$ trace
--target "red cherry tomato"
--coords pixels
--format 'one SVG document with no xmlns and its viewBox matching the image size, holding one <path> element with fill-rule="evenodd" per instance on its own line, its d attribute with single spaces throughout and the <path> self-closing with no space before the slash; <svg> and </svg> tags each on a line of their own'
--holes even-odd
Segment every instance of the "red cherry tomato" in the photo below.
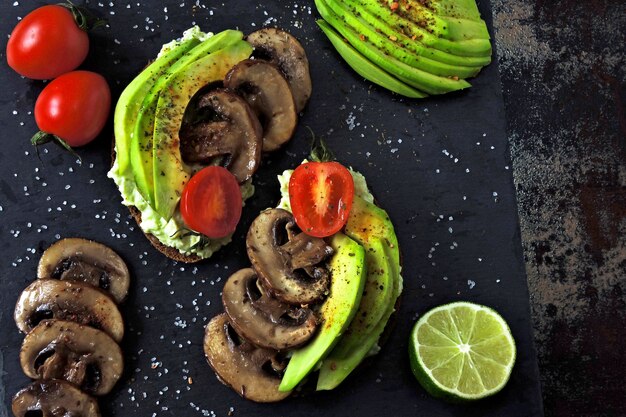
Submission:
<svg viewBox="0 0 626 417">
<path fill-rule="evenodd" d="M 111 105 L 111 94 L 107 82 L 101 75 L 86 71 L 75 71 L 63 75 L 55 79 L 46 86 L 37 99 L 35 106 L 35 119 L 38 126 L 42 131 L 59 137 L 73 147 L 83 146 L 93 140 L 102 130 L 107 120 Z"/>
<path fill-rule="evenodd" d="M 183 219 L 189 228 L 212 238 L 221 238 L 229 235 L 234 232 L 241 216 L 242 208 L 242 198 L 239 185 L 234 175 L 224 168 L 219 166 L 210 166 L 201 170 L 192 177 L 186 185 L 181 196 L 180 208 Z"/>
<path fill-rule="evenodd" d="M 297 167 L 290 178 L 289 193 L 291 207 L 297 225 L 306 234 L 317 237 L 327 237 L 337 232 L 346 224 L 352 204 L 354 192 L 354 183 L 350 172 L 342 165 L 336 162 L 308 162 Z"/>
<path fill-rule="evenodd" d="M 67 8 L 56 5 L 47 5 L 34 10 L 22 19 L 13 30 L 7 45 L 7 60 L 10 67 L 23 76 L 33 79 L 52 79 L 76 68 L 83 62 L 87 55 L 89 48 L 89 41 L 87 33 L 78 26 L 72 14 Z"/>
</svg>

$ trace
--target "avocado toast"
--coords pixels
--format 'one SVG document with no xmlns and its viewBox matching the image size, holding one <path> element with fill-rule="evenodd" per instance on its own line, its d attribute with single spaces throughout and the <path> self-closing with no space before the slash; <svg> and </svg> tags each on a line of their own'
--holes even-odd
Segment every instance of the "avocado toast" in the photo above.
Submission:
<svg viewBox="0 0 626 417">
<path fill-rule="evenodd" d="M 277 207 L 264 211 L 253 221 L 247 236 L 246 247 L 252 267 L 238 271 L 226 281 L 222 295 L 225 313 L 215 316 L 206 327 L 204 350 L 208 361 L 220 380 L 247 399 L 258 402 L 273 402 L 282 400 L 305 384 L 315 384 L 317 390 L 332 390 L 345 380 L 365 359 L 379 353 L 381 338 L 395 309 L 402 290 L 400 252 L 393 226 L 386 212 L 375 205 L 363 176 L 334 162 L 318 163 L 305 162 L 298 169 L 285 171 L 279 178 L 282 198 Z M 331 211 L 336 208 L 345 213 L 337 228 L 322 238 L 315 236 L 331 222 L 313 224 L 301 219 L 299 211 L 303 199 L 311 217 L 321 210 L 308 202 L 305 194 L 317 199 L 324 194 L 324 206 Z M 344 188 L 341 176 L 335 171 L 343 171 L 348 175 L 350 184 Z"/>
<path fill-rule="evenodd" d="M 227 30 L 214 35 L 204 33 L 195 27 L 185 32 L 182 38 L 164 45 L 158 57 L 137 76 L 122 93 L 115 110 L 113 165 L 108 175 L 115 181 L 126 205 L 146 236 L 156 248 L 170 258 L 185 262 L 196 262 L 209 257 L 230 240 L 241 214 L 241 207 L 254 193 L 252 178 L 261 163 L 262 153 L 277 150 L 292 138 L 299 115 L 311 95 L 311 85 L 306 54 L 297 40 L 280 29 L 262 29 L 247 36 L 237 30 Z"/>
</svg>

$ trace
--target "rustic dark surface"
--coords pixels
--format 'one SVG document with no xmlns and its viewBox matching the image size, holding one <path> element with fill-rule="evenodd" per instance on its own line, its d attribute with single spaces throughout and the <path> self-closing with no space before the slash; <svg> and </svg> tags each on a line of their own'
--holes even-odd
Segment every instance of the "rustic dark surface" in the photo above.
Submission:
<svg viewBox="0 0 626 417">
<path fill-rule="evenodd" d="M 515 180 L 538 354 L 546 416 L 626 416 L 626 350 L 623 346 L 626 326 L 626 120 L 626 3 L 622 0 L 568 1 L 494 0 L 492 4 Z"/>
<path fill-rule="evenodd" d="M 514 217 L 509 165 L 513 167 L 545 405 L 546 416 L 626 416 L 623 336 L 625 317 L 624 299 L 626 208 L 624 52 L 626 17 L 623 1 L 559 2 L 512 0 L 493 0 L 494 22 L 508 125 L 512 164 L 504 138 L 490 134 L 504 131 L 499 123 L 462 132 L 471 142 L 459 141 L 459 131 L 446 124 L 446 116 L 471 127 L 461 100 L 475 103 L 487 94 L 500 101 L 494 65 L 480 76 L 473 90 L 457 97 L 427 101 L 417 106 L 420 112 L 408 113 L 415 124 L 410 134 L 397 128 L 398 119 L 406 117 L 406 104 L 373 88 L 360 108 L 358 100 L 344 101 L 368 88 L 354 76 L 340 93 L 318 91 L 316 111 L 306 113 L 304 121 L 333 138 L 343 160 L 364 171 L 393 218 L 408 229 L 400 239 L 413 255 L 405 266 L 414 281 L 405 292 L 404 314 L 382 359 L 363 371 L 340 393 L 311 398 L 299 403 L 328 413 L 348 403 L 357 415 L 374 410 L 361 401 L 363 389 L 392 415 L 394 409 L 416 413 L 436 409 L 436 415 L 512 415 L 506 408 L 507 399 L 516 398 L 516 387 L 528 387 L 528 398 L 534 398 L 532 345 L 525 333 L 527 320 L 506 303 L 507 297 L 522 294 L 510 285 L 523 275 Z M 221 270 L 220 279 L 239 266 L 243 244 L 236 243 L 198 271 L 162 259 L 132 226 L 111 182 L 103 177 L 108 160 L 104 142 L 81 150 L 85 163 L 81 166 L 52 147 L 40 164 L 24 140 L 34 130 L 31 109 L 41 84 L 22 80 L 3 66 L 0 73 L 5 90 L 0 124 L 11 147 L 0 151 L 2 210 L 2 280 L 5 284 L 0 315 L 0 371 L 4 368 L 0 393 L 4 401 L 27 380 L 17 371 L 16 350 L 22 338 L 11 325 L 9 304 L 30 280 L 41 251 L 58 237 L 79 234 L 100 239 L 123 253 L 135 271 L 154 270 L 154 276 L 141 275 L 124 310 L 131 324 L 125 344 L 128 355 L 125 379 L 103 407 L 120 415 L 150 415 L 153 410 L 161 415 L 200 415 L 213 410 L 225 416 L 234 405 L 236 415 L 243 415 L 247 404 L 217 383 L 199 353 L 202 322 L 220 309 L 213 281 L 205 272 Z M 393 375 L 391 369 L 405 367 L 406 335 L 414 318 L 426 307 L 458 297 L 494 304 L 507 318 L 515 317 L 514 334 L 522 336 L 524 371 L 517 367 L 512 383 L 495 401 L 467 409 L 442 404 L 424 394 L 409 374 Z M 110 32 L 100 32 L 91 38 L 95 48 L 86 67 L 105 70 L 116 94 L 159 45 L 195 19 L 204 27 L 211 23 L 221 29 L 239 14 L 217 3 L 215 17 L 208 16 L 206 7 L 193 8 L 194 2 L 168 2 L 168 12 L 140 1 L 91 2 L 96 10 L 118 25 Z M 266 22 L 283 25 L 298 34 L 319 62 L 337 59 L 316 34 L 305 5 L 296 17 L 293 6 L 276 4 L 247 10 L 259 26 Z M 305 155 L 306 144 L 288 146 L 287 153 L 270 160 L 258 182 L 273 187 L 274 175 Z M 421 194 L 413 209 L 399 208 L 405 202 L 386 187 L 386 178 L 400 177 Z M 4 15 L 1 34 L 9 31 L 15 19 L 42 2 L 1 2 Z M 409 388 L 416 394 L 408 405 L 386 402 L 375 393 Z M 251 212 L 277 201 L 275 188 L 252 204 Z M 332 86 L 354 75 L 344 65 L 330 75 Z M 415 163 L 411 176 L 393 167 L 399 161 Z M 533 401 L 533 412 L 517 407 L 519 415 L 540 415 L 540 405 Z M 501 120 L 501 110 L 496 106 L 480 113 Z M 123 19 L 128 19 L 138 27 L 120 32 Z M 507 226 L 485 234 L 489 223 Z M 508 277 L 510 281 L 494 286 L 494 277 Z M 319 82 L 323 79 L 321 64 L 314 64 Z M 307 131 L 302 127 L 296 138 L 303 142 Z M 388 114 L 372 112 L 383 103 Z M 451 162 L 456 155 L 462 156 L 458 166 Z M 380 138 L 378 128 L 392 135 Z M 479 278 L 468 282 L 467 273 Z M 524 305 L 514 298 L 511 305 Z"/>
<path fill-rule="evenodd" d="M 315 23 L 317 14 L 310 4 L 278 1 L 251 4 L 245 0 L 224 2 L 135 0 L 131 1 L 90 1 L 91 8 L 108 18 L 110 26 L 91 34 L 91 52 L 83 67 L 100 72 L 109 80 L 114 98 L 165 43 L 196 22 L 207 31 L 237 27 L 248 33 L 265 24 L 286 28 L 300 39 L 309 57 L 315 90 L 291 143 L 265 160 L 254 181 L 257 187 L 256 197 L 248 202 L 232 243 L 206 262 L 191 266 L 173 262 L 154 250 L 120 202 L 119 192 L 106 174 L 110 165 L 110 125 L 97 141 L 79 150 L 84 163 L 50 145 L 42 149 L 40 163 L 27 139 L 35 128 L 30 110 L 44 83 L 21 79 L 5 65 L 0 66 L 0 83 L 5 87 L 0 104 L 0 121 L 11 144 L 0 149 L 0 246 L 5 257 L 0 266 L 3 288 L 0 298 L 0 373 L 5 395 L 0 411 L 2 417 L 11 395 L 27 383 L 17 363 L 18 350 L 23 337 L 12 324 L 12 308 L 21 290 L 31 281 L 41 252 L 57 238 L 77 235 L 101 241 L 118 251 L 129 265 L 133 278 L 129 298 L 121 308 L 128 328 L 121 347 L 125 353 L 125 374 L 112 393 L 99 402 L 106 416 L 225 416 L 232 410 L 238 416 L 268 415 L 302 417 L 320 413 L 326 416 L 412 416 L 419 412 L 432 417 L 541 417 L 543 413 L 526 280 L 497 60 L 472 81 L 474 87 L 464 92 L 418 101 L 401 99 L 361 79 L 341 61 Z M 236 270 L 250 265 L 245 254 L 244 235 L 257 212 L 277 203 L 279 195 L 277 174 L 298 164 L 310 151 L 308 126 L 318 135 L 323 135 L 341 161 L 363 172 L 380 204 L 387 210 L 396 228 L 404 261 L 404 287 L 402 305 L 384 351 L 335 390 L 266 406 L 246 401 L 218 381 L 204 358 L 202 347 L 204 323 L 222 311 L 220 293 L 224 280 Z M 518 348 L 516 363 L 510 380 L 502 392 L 488 400 L 465 406 L 445 403 L 428 395 L 413 378 L 408 361 L 408 335 L 416 319 L 433 306 L 457 300 L 473 301 L 496 308 L 509 323 Z M 8 33 L 18 17 L 33 8 L 33 2 L 0 3 L 0 33 Z M 490 5 L 485 1 L 479 3 L 491 29 Z"/>
<path fill-rule="evenodd" d="M 0 149 L 0 243 L 5 259 L 0 265 L 3 289 L 0 293 L 0 370 L 5 370 L 0 387 L 6 390 L 0 413 L 4 417 L 10 396 L 26 383 L 16 359 L 22 338 L 10 319 L 17 294 L 32 280 L 36 263 L 43 250 L 57 238 L 78 235 L 101 241 L 117 250 L 128 263 L 134 277 L 130 294 L 122 309 L 128 328 L 122 346 L 126 354 L 126 373 L 114 391 L 100 402 L 106 416 L 227 415 L 232 407 L 237 415 L 309 416 L 320 411 L 323 415 L 401 416 L 424 412 L 430 416 L 539 417 L 543 415 L 531 325 L 529 303 L 497 63 L 486 68 L 469 91 L 423 101 L 402 100 L 358 78 L 339 58 L 314 23 L 316 12 L 308 5 L 277 1 L 252 6 L 247 1 L 220 3 L 146 0 L 139 2 L 90 2 L 95 11 L 109 18 L 110 26 L 91 35 L 92 49 L 84 68 L 102 72 L 111 84 L 114 98 L 155 54 L 160 46 L 194 23 L 215 31 L 237 26 L 247 33 L 265 24 L 287 28 L 301 40 L 309 55 L 315 91 L 292 142 L 265 161 L 255 178 L 258 194 L 247 204 L 233 243 L 208 261 L 196 266 L 186 266 L 168 260 L 151 247 L 120 202 L 119 192 L 106 176 L 110 161 L 110 125 L 99 140 L 80 150 L 83 163 L 51 146 L 42 150 L 40 163 L 26 139 L 35 129 L 30 111 L 43 83 L 21 79 L 4 65 L 0 67 L 0 82 L 6 89 L 0 107 L 0 121 L 11 144 Z M 309 152 L 308 127 L 325 137 L 341 161 L 365 173 L 376 196 L 395 223 L 404 259 L 404 300 L 384 351 L 336 390 L 265 407 L 248 402 L 218 382 L 202 355 L 203 324 L 222 310 L 219 293 L 225 277 L 247 265 L 243 236 L 258 211 L 278 202 L 277 174 L 299 163 Z M 510 382 L 498 396 L 469 406 L 450 405 L 427 395 L 410 372 L 407 350 L 409 332 L 418 316 L 434 306 L 463 298 L 497 308 L 509 323 L 518 346 L 517 360 Z M 0 3 L 0 33 L 8 33 L 16 20 L 33 7 L 33 2 Z M 487 21 L 492 22 L 487 2 L 481 2 Z"/>
</svg>

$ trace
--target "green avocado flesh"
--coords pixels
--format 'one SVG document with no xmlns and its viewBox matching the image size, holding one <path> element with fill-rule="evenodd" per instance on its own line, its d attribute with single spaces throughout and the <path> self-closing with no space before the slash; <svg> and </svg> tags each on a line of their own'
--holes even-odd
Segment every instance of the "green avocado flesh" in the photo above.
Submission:
<svg viewBox="0 0 626 417">
<path fill-rule="evenodd" d="M 367 202 L 359 197 L 355 195 L 345 233 L 364 247 L 366 256 L 367 275 L 363 298 L 354 319 L 337 345 L 324 360 L 321 367 L 317 385 L 317 390 L 330 390 L 339 385 L 362 361 L 375 347 L 393 311 L 401 290 L 400 265 L 400 258 L 397 238 L 392 224 L 386 212 L 373 204 Z"/>
<path fill-rule="evenodd" d="M 363 35 L 359 28 L 360 33 L 354 28 L 347 23 L 345 16 L 343 17 L 334 12 L 328 5 L 335 0 L 314 0 L 317 8 L 323 18 L 328 22 L 344 37 L 351 43 L 351 45 L 372 62 L 380 67 L 387 72 L 392 73 L 403 82 L 429 94 L 441 94 L 470 87 L 469 83 L 461 79 L 456 79 L 438 76 L 426 71 L 413 67 L 402 62 L 387 54 L 376 47 L 374 43 Z"/>
<path fill-rule="evenodd" d="M 151 206 L 155 206 L 153 169 L 153 139 L 155 120 L 155 114 L 160 93 L 170 80 L 179 73 L 185 70 L 188 65 L 211 53 L 215 52 L 234 43 L 243 39 L 243 33 L 235 30 L 226 30 L 211 37 L 187 52 L 181 57 L 159 77 L 150 90 L 144 97 L 140 107 L 134 129 L 133 139 L 130 146 L 130 162 L 138 189 Z"/>
<path fill-rule="evenodd" d="M 483 21 L 470 20 L 456 17 L 449 16 L 443 19 L 437 15 L 436 11 L 430 9 L 419 2 L 413 1 L 410 8 L 403 8 L 401 5 L 396 13 L 418 24 L 425 21 L 427 25 L 426 29 L 435 35 L 453 41 L 462 41 L 474 39 L 489 39 L 489 34 L 486 25 Z"/>
<path fill-rule="evenodd" d="M 481 17 L 475 0 L 438 0 L 433 5 L 437 15 L 470 20 L 480 21 Z"/>
<path fill-rule="evenodd" d="M 384 71 L 364 57 L 347 42 L 324 20 L 321 19 L 316 22 L 326 35 L 342 58 L 359 74 L 365 78 L 389 90 L 401 95 L 412 98 L 423 98 L 428 96 L 428 95 L 406 84 Z"/>
<path fill-rule="evenodd" d="M 221 81 L 233 66 L 251 55 L 253 48 L 246 41 L 238 41 L 232 45 L 194 61 L 178 72 L 166 82 L 158 98 L 155 116 L 153 143 L 154 198 L 156 211 L 165 219 L 171 218 L 179 201 L 183 189 L 190 176 L 188 169 L 182 161 L 179 145 L 180 145 L 179 132 L 187 105 L 195 93 L 204 86 L 212 82 Z"/>
<path fill-rule="evenodd" d="M 360 6 L 384 21 L 398 31 L 404 33 L 410 37 L 429 46 L 460 56 L 473 57 L 482 57 L 491 55 L 491 46 L 488 38 L 480 38 L 458 41 L 454 41 L 435 35 L 425 27 L 424 22 L 416 22 L 406 17 L 402 12 L 393 12 L 385 0 L 349 0 L 357 2 Z"/>
<path fill-rule="evenodd" d="M 114 128 L 116 155 L 119 171 L 123 173 L 128 169 L 130 162 L 130 150 L 133 137 L 134 129 L 143 99 L 148 93 L 159 79 L 165 72 L 169 68 L 182 56 L 188 51 L 197 45 L 200 41 L 194 38 L 186 40 L 165 53 L 146 68 L 130 83 L 122 93 L 117 103 L 114 114 Z"/>
<path fill-rule="evenodd" d="M 419 56 L 431 59 L 435 61 L 456 66 L 471 67 L 481 67 L 490 63 L 491 59 L 489 54 L 485 57 L 473 57 L 461 56 L 438 49 L 424 42 L 424 36 L 419 41 L 416 35 L 409 34 L 403 25 L 399 31 L 386 21 L 375 11 L 370 10 L 362 5 L 360 0 L 342 0 L 341 4 L 349 9 L 351 13 L 375 28 L 376 31 L 390 39 L 397 39 L 397 48 L 407 50 Z M 394 16 L 389 10 L 383 9 L 382 13 L 388 13 L 387 18 Z"/>
<path fill-rule="evenodd" d="M 353 203 L 345 229 L 345 233 L 362 244 L 368 244 L 371 239 L 376 237 L 384 240 L 387 244 L 390 250 L 392 263 L 396 269 L 393 274 L 399 275 L 400 257 L 397 238 L 394 229 L 393 225 L 387 213 L 382 209 L 373 204 L 355 195 Z"/>
<path fill-rule="evenodd" d="M 339 385 L 361 362 L 377 341 L 372 335 L 377 324 L 382 320 L 388 305 L 393 304 L 394 284 L 393 268 L 391 258 L 387 254 L 388 246 L 381 238 L 373 237 L 364 245 L 366 261 L 367 276 L 361 302 L 354 318 L 338 343 L 323 361 L 317 383 L 317 390 L 330 390 Z"/>
<path fill-rule="evenodd" d="M 283 392 L 292 390 L 301 382 L 330 351 L 337 342 L 354 317 L 361 301 L 366 276 L 365 255 L 363 247 L 345 235 L 338 233 L 333 236 L 330 244 L 334 250 L 330 263 L 331 280 L 330 293 L 320 309 L 321 324 L 313 340 L 303 347 L 294 351 L 286 369 L 279 388 Z"/>
<path fill-rule="evenodd" d="M 465 79 L 476 76 L 484 66 L 491 62 L 491 48 L 490 37 L 486 24 L 481 18 L 475 0 L 436 0 L 422 1 L 400 0 L 315 0 L 316 7 L 321 16 L 337 33 L 328 27 L 318 23 L 337 51 L 356 72 L 371 81 L 401 95 L 414 98 L 420 96 L 413 91 L 425 92 L 422 96 L 448 93 L 472 87 Z M 371 65 L 362 64 L 366 59 Z M 346 42 L 338 42 L 337 38 L 342 39 Z M 349 49 L 346 44 L 350 45 L 354 50 Z M 375 71 L 372 66 L 380 70 Z"/>
<path fill-rule="evenodd" d="M 341 1 L 329 0 L 328 5 L 337 15 L 342 16 L 346 23 L 352 27 L 357 27 L 361 29 L 361 34 L 384 53 L 414 68 L 423 70 L 437 76 L 465 78 L 474 76 L 480 71 L 480 67 L 472 67 L 453 65 L 436 61 L 425 56 L 421 56 L 407 49 L 399 48 L 397 43 L 397 36 L 395 41 L 390 40 L 389 36 L 394 35 L 386 35 L 378 31 L 376 27 L 372 26 L 364 19 L 356 14 L 352 14 L 351 9 L 344 5 Z"/>
</svg>

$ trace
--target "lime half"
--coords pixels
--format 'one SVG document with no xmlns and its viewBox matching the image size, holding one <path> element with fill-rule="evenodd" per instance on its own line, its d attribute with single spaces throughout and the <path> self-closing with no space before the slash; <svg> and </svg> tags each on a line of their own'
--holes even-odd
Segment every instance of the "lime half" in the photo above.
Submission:
<svg viewBox="0 0 626 417">
<path fill-rule="evenodd" d="M 497 312 L 490 308 L 467 302 L 456 302 L 434 308 L 421 317 L 413 328 L 409 345 L 409 351 L 412 370 L 421 385 L 433 396 L 456 401 L 476 400 L 495 394 L 503 388 L 509 379 L 516 357 L 515 343 L 507 323 Z"/>
</svg>

